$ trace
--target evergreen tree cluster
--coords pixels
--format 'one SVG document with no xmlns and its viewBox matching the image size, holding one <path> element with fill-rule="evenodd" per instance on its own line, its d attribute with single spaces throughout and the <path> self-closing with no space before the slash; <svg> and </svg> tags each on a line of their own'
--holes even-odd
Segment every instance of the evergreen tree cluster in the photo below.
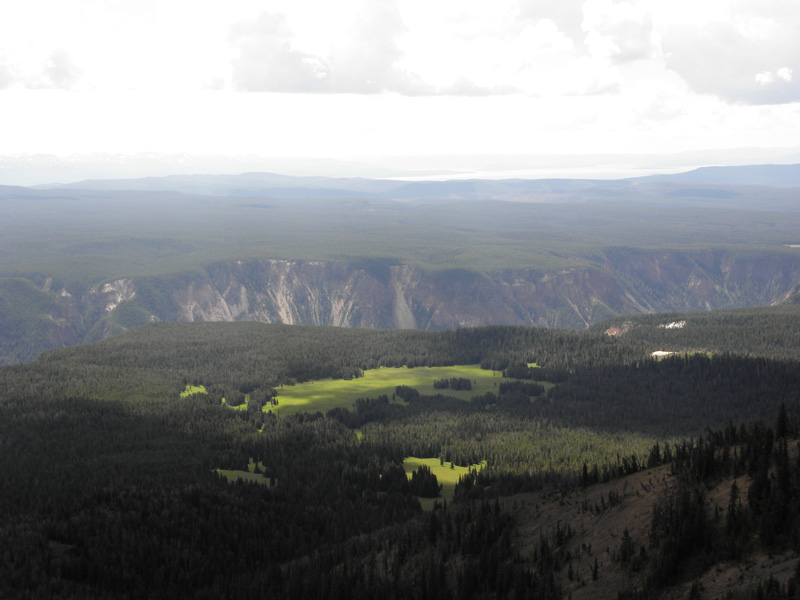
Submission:
<svg viewBox="0 0 800 600">
<path fill-rule="evenodd" d="M 743 559 L 758 551 L 772 553 L 795 547 L 800 541 L 800 455 L 797 451 L 798 430 L 781 405 L 775 428 L 768 427 L 759 421 L 735 428 L 730 422 L 723 430 L 713 431 L 709 428 L 703 438 L 678 442 L 661 458 L 678 476 L 678 484 L 657 503 L 653 510 L 649 544 L 648 593 L 698 576 L 715 563 Z M 784 585 L 772 580 L 743 591 L 731 598 L 795 598 L 800 590 L 800 570 Z M 726 507 L 709 507 L 706 491 L 713 483 L 732 479 Z M 695 586 L 693 594 L 701 598 L 701 589 Z M 790 458 L 789 446 L 794 448 Z"/>
<path fill-rule="evenodd" d="M 574 533 L 566 521 L 539 540 L 533 558 L 521 555 L 516 518 L 496 498 L 535 490 L 585 487 L 668 463 L 681 483 L 655 507 L 647 548 L 623 536 L 614 556 L 632 572 L 647 569 L 651 590 L 686 580 L 713 562 L 746 557 L 754 545 L 773 552 L 800 544 L 800 463 L 796 451 L 799 366 L 794 360 L 727 354 L 677 356 L 659 361 L 648 359 L 640 346 L 598 333 L 561 332 L 511 327 L 491 327 L 444 332 L 395 332 L 300 328 L 243 324 L 154 325 L 96 344 L 45 353 L 33 363 L 0 369 L 0 597 L 104 598 L 329 597 L 450 598 L 562 597 L 558 573 L 570 566 L 558 548 Z M 280 418 L 267 411 L 278 386 L 320 377 L 355 377 L 376 366 L 481 363 L 500 374 L 497 391 L 466 401 L 398 386 L 393 393 L 406 401 L 393 404 L 387 396 L 357 399 L 352 408 Z M 407 477 L 402 461 L 409 456 L 434 458 L 472 468 L 457 485 L 453 501 L 439 500 L 439 480 L 425 467 Z M 734 477 L 725 507 L 708 508 L 706 486 Z M 786 585 L 766 583 L 760 594 L 796 594 L 797 576 Z M 247 480 L 229 480 L 217 470 L 251 471 Z M 434 512 L 423 513 L 418 497 L 437 497 Z M 180 397 L 187 384 L 205 384 L 207 392 Z M 229 408 L 249 393 L 247 411 Z M 533 355 L 542 367 L 527 367 Z M 762 425 L 777 414 L 774 427 Z"/>
<path fill-rule="evenodd" d="M 472 389 L 472 383 L 470 379 L 461 377 L 454 377 L 449 379 L 445 378 L 434 381 L 433 385 L 434 389 L 470 390 Z"/>
<path fill-rule="evenodd" d="M 413 472 L 409 484 L 409 488 L 411 493 L 416 496 L 426 498 L 434 498 L 440 496 L 440 488 L 437 477 L 431 471 L 427 465 L 421 465 L 417 470 Z"/>
</svg>

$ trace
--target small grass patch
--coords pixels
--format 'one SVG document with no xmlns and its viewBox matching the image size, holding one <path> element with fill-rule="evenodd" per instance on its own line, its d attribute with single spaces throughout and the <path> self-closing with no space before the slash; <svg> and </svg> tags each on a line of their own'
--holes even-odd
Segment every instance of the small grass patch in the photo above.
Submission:
<svg viewBox="0 0 800 600">
<path fill-rule="evenodd" d="M 259 472 L 263 472 L 265 467 L 262 461 L 260 461 L 256 464 L 250 457 L 248 465 L 248 472 L 252 473 Z"/>
<path fill-rule="evenodd" d="M 264 465 L 261 460 L 256 464 L 251 457 L 247 466 L 247 470 L 236 470 L 216 469 L 217 473 L 227 478 L 230 483 L 240 479 L 250 482 L 254 482 L 265 485 L 271 485 L 271 479 L 263 476 Z"/>
<path fill-rule="evenodd" d="M 247 409 L 250 397 L 249 393 L 245 395 L 245 401 L 241 404 L 237 406 L 229 405 L 224 397 L 222 399 L 222 404 L 233 410 L 246 411 Z"/>
<path fill-rule="evenodd" d="M 243 480 L 247 482 L 254 482 L 263 485 L 271 485 L 271 479 L 264 476 L 260 473 L 238 470 L 234 470 L 216 469 L 217 473 L 225 477 L 229 482 L 233 483 L 239 480 Z"/>
<path fill-rule="evenodd" d="M 198 393 L 203 393 L 203 394 L 207 393 L 206 388 L 201 385 L 189 385 L 187 384 L 185 389 L 180 395 L 181 398 L 184 398 L 190 395 Z"/>
<path fill-rule="evenodd" d="M 418 498 L 424 510 L 432 510 L 434 502 L 445 500 L 451 502 L 453 498 L 456 484 L 461 477 L 473 469 L 478 471 L 486 465 L 485 460 L 478 464 L 467 467 L 461 467 L 448 462 L 441 463 L 440 458 L 426 458 L 408 457 L 403 462 L 404 469 L 408 478 L 411 479 L 412 473 L 417 470 L 420 466 L 424 465 L 428 466 L 441 485 L 441 495 L 437 498 Z"/>
<path fill-rule="evenodd" d="M 391 400 L 397 385 L 404 385 L 417 389 L 421 395 L 432 395 L 441 394 L 465 400 L 488 392 L 497 393 L 500 382 L 512 380 L 503 378 L 500 372 L 481 369 L 478 364 L 443 367 L 390 368 L 386 367 L 365 371 L 362 377 L 349 380 L 335 379 L 326 379 L 282 387 L 277 390 L 278 407 L 267 404 L 264 410 L 273 410 L 279 416 L 286 416 L 300 412 L 325 412 L 337 407 L 351 408 L 357 398 L 375 398 L 384 394 Z M 433 385 L 437 379 L 467 378 L 472 382 L 472 390 L 435 389 Z"/>
</svg>

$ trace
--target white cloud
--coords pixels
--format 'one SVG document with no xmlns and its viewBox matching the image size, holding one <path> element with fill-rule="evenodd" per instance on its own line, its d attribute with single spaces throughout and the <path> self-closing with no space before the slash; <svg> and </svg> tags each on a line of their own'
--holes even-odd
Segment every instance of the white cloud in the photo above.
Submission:
<svg viewBox="0 0 800 600">
<path fill-rule="evenodd" d="M 6 0 L 0 3 L 0 96 L 8 109 L 0 118 L 0 145 L 12 149 L 76 148 L 187 151 L 238 151 L 277 155 L 419 152 L 543 152 L 671 150 L 738 144 L 767 147 L 776 143 L 800 145 L 800 122 L 796 111 L 800 93 L 800 45 L 798 0 L 648 0 L 422 0 L 270 0 L 269 4 L 247 0 Z"/>
<path fill-rule="evenodd" d="M 233 61 L 233 82 L 237 89 L 248 91 L 313 92 L 371 94 L 385 92 L 394 92 L 412 95 L 433 93 L 434 88 L 423 83 L 419 77 L 396 64 L 403 54 L 396 41 L 406 29 L 395 3 L 390 0 L 363 0 L 351 14 L 351 19 L 345 23 L 343 30 L 328 36 L 328 50 L 325 55 L 300 50 L 296 41 L 304 37 L 291 30 L 286 15 L 275 13 L 262 15 L 254 21 L 239 23 L 232 27 L 230 41 L 238 56 Z"/>
<path fill-rule="evenodd" d="M 44 66 L 41 81 L 43 86 L 59 89 L 70 89 L 82 76 L 81 70 L 76 66 L 68 52 L 62 48 L 58 48 L 51 53 Z"/>
<path fill-rule="evenodd" d="M 765 71 L 756 75 L 756 82 L 763 84 L 767 84 L 779 81 L 788 83 L 792 81 L 793 70 L 788 67 L 784 67 L 776 70 L 774 73 L 771 71 Z"/>
<path fill-rule="evenodd" d="M 775 75 L 770 71 L 764 71 L 755 75 L 755 81 L 762 85 L 766 85 L 771 83 L 775 81 Z"/>
<path fill-rule="evenodd" d="M 10 87 L 18 80 L 13 65 L 11 65 L 1 47 L 0 50 L 0 90 L 2 90 Z"/>
<path fill-rule="evenodd" d="M 657 94 L 645 107 L 640 114 L 642 119 L 659 124 L 686 116 L 688 112 L 685 106 L 683 106 L 680 98 L 662 92 Z"/>
<path fill-rule="evenodd" d="M 63 48 L 55 48 L 45 56 L 38 56 L 32 60 L 28 60 L 26 64 L 7 60 L 0 60 L 0 90 L 16 86 L 31 89 L 72 89 L 81 79 L 83 75 L 82 70 L 76 65 L 68 51 Z"/>
<path fill-rule="evenodd" d="M 667 67 L 679 74 L 695 92 L 714 95 L 726 101 L 750 104 L 776 104 L 800 101 L 800 83 L 792 81 L 791 73 L 800 66 L 800 38 L 796 34 L 800 27 L 800 13 L 794 0 L 740 0 L 734 3 L 724 3 L 724 9 L 691 23 L 673 19 L 668 15 L 660 15 L 663 34 L 662 45 Z M 782 65 L 776 71 L 775 64 Z"/>
<path fill-rule="evenodd" d="M 233 60 L 233 83 L 239 89 L 247 91 L 310 92 L 326 91 L 329 87 L 328 78 L 330 68 L 321 58 L 295 50 L 292 46 L 292 36 L 284 15 L 273 13 L 264 13 L 257 20 L 236 24 L 231 30 L 230 38 L 232 47 L 238 52 L 238 57 Z"/>
<path fill-rule="evenodd" d="M 543 19 L 551 20 L 565 36 L 571 39 L 574 44 L 579 45 L 583 43 L 585 33 L 582 28 L 583 18 L 583 7 L 585 0 L 561 0 L 557 2 L 550 0 L 518 0 L 516 11 L 518 18 L 536 21 Z"/>
<path fill-rule="evenodd" d="M 622 63 L 652 57 L 657 51 L 651 19 L 646 5 L 642 3 L 618 2 L 611 0 L 587 0 L 583 6 L 583 28 L 586 33 L 586 44 L 594 55 L 607 58 L 614 63 Z"/>
<path fill-rule="evenodd" d="M 247 0 L 151 0 L 147 2 L 79 0 L 7 0 L 0 9 L 0 51 L 0 89 L 13 86 L 174 91 L 196 89 L 366 94 L 390 92 L 406 95 L 501 95 L 516 93 L 537 96 L 628 93 L 639 77 L 668 79 L 673 72 L 686 81 L 691 92 L 716 95 L 728 102 L 761 104 L 799 101 L 800 82 L 791 74 L 800 68 L 800 15 L 795 0 L 670 0 L 669 4 L 652 0 L 459 0 L 341 0 L 335 3 L 312 0 L 271 0 L 268 13 L 260 13 L 265 5 Z"/>
<path fill-rule="evenodd" d="M 547 96 L 578 92 L 591 86 L 598 78 L 607 79 L 603 74 L 598 74 L 596 63 L 589 72 L 583 59 L 587 57 L 582 41 L 583 34 L 580 30 L 580 11 L 577 16 L 567 11 L 550 11 L 540 2 L 506 2 L 495 3 L 436 3 L 435 19 L 425 12 L 404 15 L 409 31 L 401 46 L 405 53 L 399 64 L 417 74 L 440 94 L 458 94 L 462 89 L 471 94 L 495 94 L 520 93 L 532 96 Z M 442 5 L 449 7 L 451 12 L 442 11 Z"/>
</svg>

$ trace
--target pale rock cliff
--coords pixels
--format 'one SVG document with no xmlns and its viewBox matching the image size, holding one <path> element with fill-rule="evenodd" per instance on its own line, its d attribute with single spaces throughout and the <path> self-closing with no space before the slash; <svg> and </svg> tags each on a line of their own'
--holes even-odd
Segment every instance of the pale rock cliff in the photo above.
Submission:
<svg viewBox="0 0 800 600">
<path fill-rule="evenodd" d="M 121 278 L 101 283 L 78 295 L 55 285 L 50 278 L 0 280 L 0 308 L 11 299 L 27 299 L 28 306 L 10 307 L 0 326 L 0 363 L 29 359 L 45 348 L 97 340 L 155 320 L 178 321 L 252 321 L 318 326 L 441 329 L 489 324 L 581 328 L 619 314 L 718 309 L 771 304 L 792 299 L 800 281 L 800 256 L 795 254 L 735 253 L 723 249 L 691 251 L 606 248 L 600 261 L 585 267 L 551 271 L 529 268 L 480 273 L 464 270 L 428 271 L 409 265 L 387 265 L 377 268 L 316 261 L 310 262 L 264 259 L 237 260 L 209 265 L 203 271 L 137 279 Z"/>
</svg>

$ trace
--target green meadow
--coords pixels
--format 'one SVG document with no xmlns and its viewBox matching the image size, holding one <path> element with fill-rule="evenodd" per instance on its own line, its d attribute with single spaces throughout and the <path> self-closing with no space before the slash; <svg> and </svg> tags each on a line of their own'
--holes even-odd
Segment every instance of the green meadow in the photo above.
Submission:
<svg viewBox="0 0 800 600">
<path fill-rule="evenodd" d="M 456 484 L 460 478 L 471 470 L 479 470 L 486 464 L 485 461 L 479 464 L 466 467 L 462 467 L 446 462 L 442 463 L 439 458 L 425 458 L 409 457 L 404 460 L 403 464 L 407 477 L 411 480 L 412 473 L 417 470 L 420 466 L 424 465 L 428 466 L 433 474 L 437 477 L 438 481 L 441 485 L 441 494 L 439 498 L 418 498 L 424 510 L 432 510 L 434 501 L 440 502 L 443 500 L 452 501 Z"/>
<path fill-rule="evenodd" d="M 208 393 L 205 387 L 201 385 L 191 385 L 187 384 L 185 390 L 181 392 L 180 397 L 183 398 L 196 393 Z"/>
<path fill-rule="evenodd" d="M 246 482 L 254 482 L 263 485 L 271 485 L 271 479 L 263 476 L 264 465 L 260 460 L 257 465 L 251 458 L 248 465 L 248 470 L 239 470 L 217 469 L 216 472 L 226 478 L 229 482 L 233 483 L 238 480 L 242 480 Z"/>
<path fill-rule="evenodd" d="M 277 390 L 278 407 L 267 405 L 264 410 L 277 410 L 278 416 L 286 416 L 300 412 L 324 412 L 337 407 L 351 408 L 357 398 L 375 398 L 381 395 L 386 395 L 391 399 L 396 386 L 404 385 L 417 389 L 421 395 L 441 394 L 465 400 L 490 392 L 497 393 L 497 388 L 504 380 L 500 373 L 482 369 L 477 364 L 442 367 L 390 368 L 386 367 L 364 371 L 362 377 L 349 380 L 335 379 L 326 379 L 282 387 Z M 472 390 L 434 389 L 434 381 L 447 378 L 466 378 L 472 381 Z"/>
<path fill-rule="evenodd" d="M 195 385 L 187 384 L 185 390 L 181 392 L 180 397 L 183 398 L 196 393 L 208 393 L 205 387 L 201 385 Z M 238 406 L 228 405 L 224 396 L 222 399 L 222 404 L 233 410 L 247 410 L 247 406 L 249 402 L 250 394 L 245 394 L 245 402 Z"/>
<path fill-rule="evenodd" d="M 229 482 L 233 483 L 238 480 L 242 480 L 246 482 L 253 482 L 264 485 L 270 485 L 271 481 L 270 478 L 264 477 L 261 473 L 238 470 L 217 469 L 217 473 L 225 477 Z"/>
</svg>

